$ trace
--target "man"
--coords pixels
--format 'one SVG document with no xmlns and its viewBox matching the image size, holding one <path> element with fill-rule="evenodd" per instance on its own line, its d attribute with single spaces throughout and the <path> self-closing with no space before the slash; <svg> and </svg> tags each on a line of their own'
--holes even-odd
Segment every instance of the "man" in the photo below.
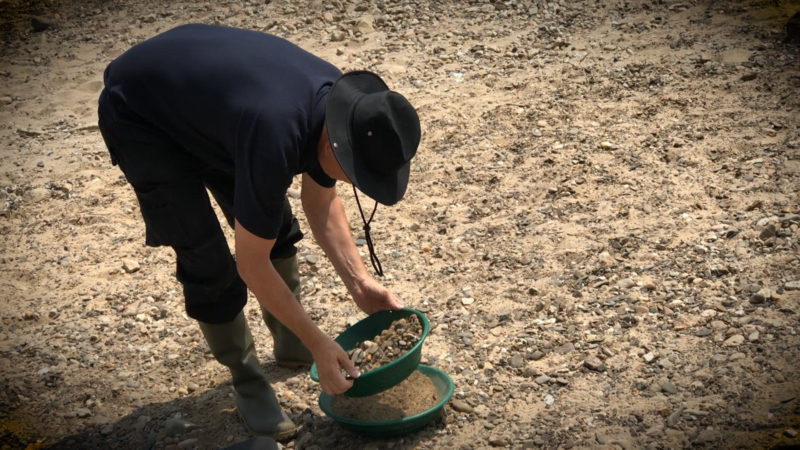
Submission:
<svg viewBox="0 0 800 450">
<path fill-rule="evenodd" d="M 136 193 L 146 228 L 146 243 L 151 246 L 171 245 L 176 254 L 178 280 L 182 283 L 187 314 L 197 320 L 215 358 L 231 370 L 237 407 L 250 430 L 279 439 L 293 435 L 296 427 L 279 406 L 257 360 L 250 331 L 242 312 L 250 288 L 257 298 L 274 340 L 274 355 L 279 365 L 298 366 L 317 362 L 321 388 L 331 394 L 347 391 L 358 372 L 341 347 L 316 326 L 298 303 L 299 284 L 295 244 L 302 236 L 285 195 L 295 175 L 302 174 L 301 201 L 311 230 L 358 306 L 366 313 L 401 308 L 401 301 L 368 274 L 352 239 L 344 210 L 335 190 L 335 180 L 348 182 L 381 204 L 392 205 L 402 198 L 407 187 L 410 161 L 419 145 L 420 129 L 417 113 L 404 97 L 390 90 L 377 75 L 362 71 L 343 74 L 333 66 L 283 39 L 254 31 L 199 25 L 180 26 L 134 46 L 110 64 L 104 74 L 105 88 L 99 99 L 99 125 L 114 164 L 118 164 Z M 206 189 L 213 195 L 235 232 L 235 261 L 213 211 Z M 369 236 L 369 222 L 361 211 L 373 266 L 381 273 Z"/>
</svg>

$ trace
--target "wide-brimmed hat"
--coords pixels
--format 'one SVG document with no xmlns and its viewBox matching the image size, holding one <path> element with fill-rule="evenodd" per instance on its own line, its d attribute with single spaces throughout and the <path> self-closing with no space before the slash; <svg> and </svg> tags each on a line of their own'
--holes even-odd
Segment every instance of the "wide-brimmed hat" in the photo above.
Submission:
<svg viewBox="0 0 800 450">
<path fill-rule="evenodd" d="M 329 93 L 326 106 L 326 123 L 329 141 L 335 157 L 352 184 L 377 202 L 387 205 L 394 205 L 404 196 L 409 179 L 410 161 L 416 153 L 421 134 L 418 115 L 407 99 L 397 92 L 391 91 L 379 76 L 369 71 L 356 71 L 346 73 L 337 80 Z"/>
</svg>

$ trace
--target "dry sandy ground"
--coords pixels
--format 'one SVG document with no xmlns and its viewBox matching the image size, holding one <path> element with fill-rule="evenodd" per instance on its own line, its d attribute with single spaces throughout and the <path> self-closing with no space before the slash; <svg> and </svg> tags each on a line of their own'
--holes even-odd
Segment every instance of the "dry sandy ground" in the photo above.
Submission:
<svg viewBox="0 0 800 450">
<path fill-rule="evenodd" d="M 185 316 L 170 249 L 145 248 L 137 203 L 117 168 L 111 166 L 96 126 L 95 106 L 105 65 L 131 45 L 181 23 L 200 22 L 258 29 L 286 37 L 344 69 L 373 69 L 417 105 L 423 124 L 423 140 L 406 199 L 396 207 L 379 209 L 373 228 L 390 287 L 410 306 L 426 311 L 434 329 L 424 346 L 425 360 L 452 375 L 457 389 L 445 416 L 416 434 L 390 439 L 364 438 L 343 430 L 318 410 L 318 388 L 305 373 L 277 369 L 271 355 L 271 340 L 252 300 L 246 307 L 263 362 L 286 410 L 304 427 L 289 448 L 594 448 L 765 447 L 800 444 L 800 339 L 797 334 L 800 311 L 800 70 L 797 44 L 786 43 L 785 21 L 800 8 L 799 2 L 662 0 L 556 1 L 174 1 L 5 2 L 0 2 L 3 38 L 0 69 L 0 443 L 14 449 L 29 444 L 67 448 L 219 448 L 250 437 L 234 412 L 227 371 L 212 359 L 195 323 Z M 301 248 L 304 306 L 332 336 L 359 314 L 310 237 Z M 341 189 L 357 237 L 357 215 L 350 191 Z M 49 21 L 34 31 L 30 14 L 45 16 Z"/>
</svg>

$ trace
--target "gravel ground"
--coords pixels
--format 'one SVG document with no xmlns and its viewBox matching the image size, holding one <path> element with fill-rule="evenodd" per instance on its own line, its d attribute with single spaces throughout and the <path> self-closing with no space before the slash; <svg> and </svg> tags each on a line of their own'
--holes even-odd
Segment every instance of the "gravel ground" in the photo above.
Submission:
<svg viewBox="0 0 800 450">
<path fill-rule="evenodd" d="M 344 69 L 374 69 L 418 107 L 424 135 L 406 198 L 397 207 L 378 209 L 372 234 L 391 288 L 409 306 L 423 310 L 432 323 L 422 360 L 449 373 L 457 385 L 445 418 L 412 435 L 389 439 L 362 438 L 340 428 L 317 408 L 318 388 L 305 372 L 277 368 L 254 297 L 246 309 L 262 361 L 285 409 L 304 428 L 284 448 L 599 448 L 764 447 L 800 444 L 800 339 L 797 334 L 800 300 L 800 63 L 788 18 L 800 9 L 798 1 L 622 0 L 596 1 L 320 1 L 5 1 L 0 4 L 0 283 L 0 443 L 18 449 L 30 443 L 53 448 L 219 448 L 249 438 L 234 409 L 228 372 L 213 360 L 195 323 L 184 312 L 171 249 L 145 247 L 137 203 L 117 168 L 111 167 L 96 125 L 96 101 L 105 65 L 129 46 L 181 23 L 200 22 L 250 28 L 283 36 Z M 304 306 L 331 336 L 361 316 L 319 248 L 308 237 L 300 250 Z M 366 255 L 352 193 L 340 189 L 359 245 Z M 296 185 L 289 193 L 299 212 Z"/>
</svg>

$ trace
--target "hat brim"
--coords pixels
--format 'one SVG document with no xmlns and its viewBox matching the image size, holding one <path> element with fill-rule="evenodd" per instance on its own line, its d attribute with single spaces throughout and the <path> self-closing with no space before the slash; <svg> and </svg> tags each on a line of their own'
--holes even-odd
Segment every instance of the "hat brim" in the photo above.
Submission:
<svg viewBox="0 0 800 450">
<path fill-rule="evenodd" d="M 351 133 L 352 106 L 365 94 L 389 90 L 387 85 L 376 75 L 367 71 L 356 71 L 346 73 L 339 78 L 331 89 L 326 104 L 326 124 L 329 141 L 335 157 L 351 183 L 368 196 L 384 205 L 394 205 L 404 196 L 408 183 L 411 163 L 406 163 L 396 171 L 385 173 L 377 173 L 367 167 L 363 160 L 354 157 L 354 152 Z"/>
</svg>

